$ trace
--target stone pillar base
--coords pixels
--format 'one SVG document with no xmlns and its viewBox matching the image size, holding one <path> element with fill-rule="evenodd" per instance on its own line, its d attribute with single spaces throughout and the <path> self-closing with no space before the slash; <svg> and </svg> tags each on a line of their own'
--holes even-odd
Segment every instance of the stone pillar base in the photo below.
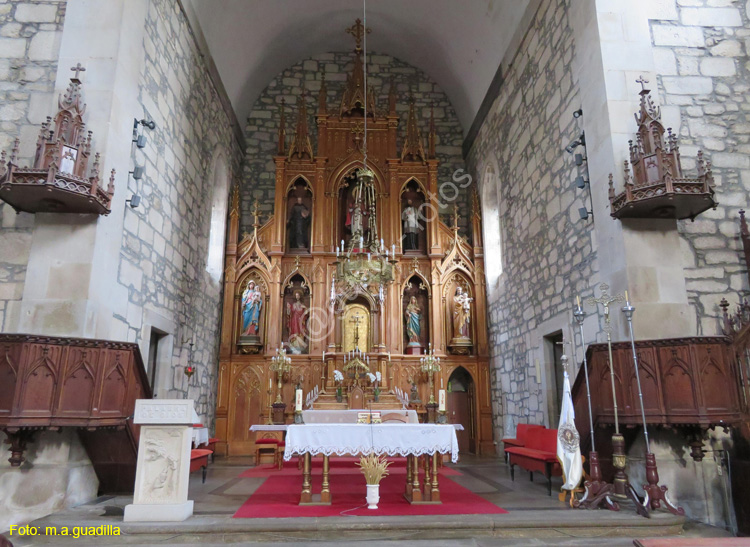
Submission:
<svg viewBox="0 0 750 547">
<path fill-rule="evenodd" d="M 174 504 L 130 504 L 125 507 L 123 522 L 147 522 L 170 521 L 183 521 L 193 515 L 193 500 L 188 500 L 187 502 Z"/>
</svg>

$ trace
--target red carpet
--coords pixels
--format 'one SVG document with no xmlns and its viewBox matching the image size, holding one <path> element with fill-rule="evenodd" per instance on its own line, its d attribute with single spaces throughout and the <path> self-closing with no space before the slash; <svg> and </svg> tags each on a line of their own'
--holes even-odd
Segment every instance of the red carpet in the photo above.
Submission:
<svg viewBox="0 0 750 547">
<path fill-rule="evenodd" d="M 443 466 L 440 475 L 440 490 L 443 503 L 439 505 L 411 505 L 403 497 L 406 470 L 403 458 L 398 460 L 389 467 L 390 474 L 381 481 L 378 510 L 367 510 L 365 499 L 366 490 L 364 477 L 353 459 L 344 460 L 337 458 L 331 460 L 330 480 L 333 503 L 329 506 L 298 506 L 302 480 L 302 476 L 295 461 L 285 463 L 284 469 L 280 471 L 270 465 L 253 468 L 242 473 L 239 477 L 269 477 L 235 514 L 233 518 L 277 518 L 300 517 L 367 516 L 443 515 L 452 514 L 506 514 L 505 510 L 487 501 L 450 479 L 445 475 L 461 475 L 455 470 Z M 313 492 L 319 493 L 321 480 L 320 462 L 313 462 Z"/>
</svg>

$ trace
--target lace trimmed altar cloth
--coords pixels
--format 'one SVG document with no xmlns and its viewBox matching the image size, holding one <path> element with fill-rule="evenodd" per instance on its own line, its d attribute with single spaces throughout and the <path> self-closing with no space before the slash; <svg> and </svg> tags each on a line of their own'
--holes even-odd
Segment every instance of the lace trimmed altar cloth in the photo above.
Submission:
<svg viewBox="0 0 750 547">
<path fill-rule="evenodd" d="M 450 453 L 452 462 L 457 462 L 459 451 L 456 430 L 453 425 L 445 424 L 387 424 L 318 424 L 288 425 L 284 460 L 290 460 L 293 456 L 308 453 L 312 455 L 366 455 L 372 453 L 377 455 L 398 456 Z"/>
</svg>

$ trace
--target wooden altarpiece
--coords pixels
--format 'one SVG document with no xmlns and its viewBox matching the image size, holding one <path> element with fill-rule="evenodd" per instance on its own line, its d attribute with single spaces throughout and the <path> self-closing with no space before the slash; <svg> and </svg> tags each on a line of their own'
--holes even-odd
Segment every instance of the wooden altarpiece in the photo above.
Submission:
<svg viewBox="0 0 750 547">
<path fill-rule="evenodd" d="M 303 94 L 297 102 L 295 132 L 288 147 L 282 103 L 277 153 L 274 214 L 261 225 L 256 211 L 252 233 L 240 235 L 239 189 L 232 190 L 224 279 L 224 297 L 216 426 L 219 453 L 238 455 L 254 454 L 254 438 L 248 427 L 268 421 L 271 403 L 276 399 L 276 375 L 270 370 L 271 358 L 282 344 L 290 350 L 291 370 L 284 378 L 282 393 L 289 422 L 294 410 L 294 386 L 299 383 L 306 394 L 315 387 L 332 398 L 336 391 L 334 370 L 344 370 L 344 330 L 352 327 L 342 323 L 340 305 L 358 305 L 369 311 L 369 327 L 358 344 L 369 358 L 369 370 L 382 373 L 379 402 L 373 403 L 372 387 L 365 387 L 368 406 L 401 407 L 393 394 L 396 387 L 408 394 L 414 381 L 422 401 L 429 401 L 428 378 L 420 371 L 419 354 L 405 354 L 404 290 L 418 278 L 429 309 L 423 310 L 429 341 L 442 358 L 443 368 L 435 378 L 435 389 L 446 386 L 452 372 L 463 366 L 474 382 L 470 423 L 465 424 L 477 452 L 494 453 L 486 315 L 486 300 L 481 221 L 476 194 L 470 217 L 475 242 L 472 246 L 458 231 L 456 210 L 451 228 L 438 219 L 438 161 L 435 156 L 435 131 L 432 119 L 426 148 L 420 135 L 414 103 L 410 102 L 403 146 L 398 150 L 399 119 L 395 89 L 391 82 L 387 108 L 381 111 L 370 88 L 365 102 L 361 40 L 363 27 L 359 21 L 349 31 L 356 39 L 354 66 L 334 109 L 327 102 L 327 85 L 323 74 L 316 112 L 317 139 L 308 130 L 306 98 Z M 336 271 L 336 248 L 346 236 L 346 185 L 363 165 L 366 146 L 368 168 L 374 173 L 377 230 L 389 249 L 395 243 L 394 281 L 387 286 L 383 302 L 364 296 L 330 307 L 331 284 Z M 417 189 L 426 199 L 424 228 L 426 245 L 421 251 L 402 250 L 402 194 Z M 469 325 L 471 345 L 462 355 L 453 355 L 448 345 L 453 335 L 451 317 L 454 295 L 459 285 L 472 299 Z M 307 309 L 308 336 L 304 344 L 293 345 L 281 338 L 290 331 L 290 293 Z M 243 305 L 260 286 L 261 311 L 257 317 Z M 257 339 L 250 339 L 253 321 L 257 320 Z M 308 236 L 297 238 L 299 226 L 308 228 Z M 308 237 L 308 248 L 299 248 L 298 240 Z M 365 109 L 367 117 L 366 145 L 364 126 Z"/>
</svg>

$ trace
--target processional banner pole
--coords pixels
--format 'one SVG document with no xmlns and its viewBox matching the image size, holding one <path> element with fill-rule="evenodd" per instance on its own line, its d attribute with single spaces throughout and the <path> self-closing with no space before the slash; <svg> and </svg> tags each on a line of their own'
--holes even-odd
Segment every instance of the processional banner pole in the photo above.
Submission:
<svg viewBox="0 0 750 547">
<path fill-rule="evenodd" d="M 675 515 L 685 515 L 684 509 L 672 503 L 668 496 L 667 487 L 658 485 L 659 480 L 658 471 L 654 454 L 651 452 L 641 384 L 639 373 L 639 367 L 632 323 L 632 319 L 635 308 L 630 304 L 627 291 L 625 291 L 625 306 L 621 308 L 627 319 L 631 344 L 635 376 L 637 382 L 643 429 L 646 448 L 646 477 L 648 484 L 642 485 L 646 496 L 643 505 L 653 510 L 658 509 L 663 501 L 667 509 Z"/>
<path fill-rule="evenodd" d="M 612 458 L 615 469 L 613 497 L 620 503 L 627 502 L 632 502 L 638 514 L 648 518 L 649 514 L 648 510 L 642 503 L 639 497 L 630 483 L 625 469 L 626 465 L 625 442 L 624 437 L 620 434 L 612 349 L 611 333 L 610 304 L 625 301 L 623 295 L 608 295 L 609 286 L 603 282 L 599 287 L 601 294 L 600 298 L 591 298 L 586 302 L 591 306 L 598 308 L 598 304 L 602 304 L 604 313 L 604 330 L 607 336 L 608 356 L 608 361 L 611 383 L 615 430 L 612 440 L 613 450 Z"/>
<path fill-rule="evenodd" d="M 589 454 L 589 472 L 590 480 L 584 482 L 585 493 L 581 500 L 573 502 L 573 506 L 577 508 L 594 509 L 603 504 L 605 508 L 615 511 L 619 511 L 619 504 L 610 498 L 614 491 L 613 485 L 603 481 L 597 452 L 596 452 L 590 387 L 583 325 L 586 315 L 581 305 L 580 298 L 578 296 L 573 314 L 575 320 L 578 325 L 580 334 L 580 340 L 583 356 L 584 373 L 586 388 L 590 428 L 591 450 Z"/>
</svg>

